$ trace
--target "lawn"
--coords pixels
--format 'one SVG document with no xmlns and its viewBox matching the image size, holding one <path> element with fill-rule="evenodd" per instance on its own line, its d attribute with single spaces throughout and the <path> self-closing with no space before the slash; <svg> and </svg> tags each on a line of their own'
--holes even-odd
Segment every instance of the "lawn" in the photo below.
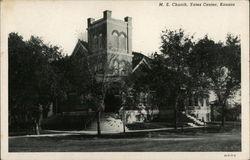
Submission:
<svg viewBox="0 0 250 160">
<path fill-rule="evenodd" d="M 82 134 L 74 135 L 63 136 L 47 137 L 15 137 L 9 138 L 9 151 L 12 152 L 117 152 L 115 151 L 124 152 L 134 152 L 138 151 L 157 152 L 174 152 L 180 151 L 182 152 L 187 151 L 194 152 L 201 151 L 205 152 L 220 151 L 241 151 L 241 140 L 240 127 L 235 127 L 222 131 L 217 128 L 208 128 L 207 130 L 199 129 L 192 129 L 184 130 L 184 132 L 178 131 L 143 132 L 141 133 L 111 134 L 98 137 L 94 135 L 86 135 Z"/>
</svg>

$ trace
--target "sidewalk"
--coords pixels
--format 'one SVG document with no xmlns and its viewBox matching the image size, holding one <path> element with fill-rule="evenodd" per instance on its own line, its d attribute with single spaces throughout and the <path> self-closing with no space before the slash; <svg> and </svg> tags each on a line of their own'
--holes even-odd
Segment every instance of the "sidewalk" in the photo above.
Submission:
<svg viewBox="0 0 250 160">
<path fill-rule="evenodd" d="M 52 130 L 42 130 L 47 133 L 45 134 L 35 135 L 31 135 L 13 136 L 9 136 L 9 138 L 21 138 L 38 137 L 54 137 L 63 136 L 80 135 L 97 135 L 97 131 L 88 131 L 84 130 L 80 131 L 70 131 Z M 162 131 L 166 131 L 175 130 L 172 128 L 160 128 L 156 129 L 152 129 L 134 130 L 128 130 L 124 131 L 127 133 L 138 133 L 147 132 Z M 110 131 L 101 131 L 102 135 L 115 134 L 120 134 L 124 132 Z M 195 127 L 183 127 L 183 129 L 188 129 L 205 128 L 202 126 L 199 126 Z M 181 130 L 181 128 L 178 128 L 178 130 Z"/>
</svg>

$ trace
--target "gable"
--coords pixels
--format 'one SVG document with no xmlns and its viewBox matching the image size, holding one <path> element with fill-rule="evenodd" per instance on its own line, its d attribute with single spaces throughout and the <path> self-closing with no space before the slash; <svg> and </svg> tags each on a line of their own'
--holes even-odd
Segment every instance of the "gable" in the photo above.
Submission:
<svg viewBox="0 0 250 160">
<path fill-rule="evenodd" d="M 133 68 L 132 72 L 138 71 L 144 69 L 151 69 L 150 64 L 150 60 L 152 60 L 148 57 L 138 52 L 133 52 L 132 67 Z"/>
<path fill-rule="evenodd" d="M 150 65 L 144 57 L 133 69 L 132 71 L 133 73 L 138 71 L 142 71 L 146 69 L 147 71 L 147 69 L 151 69 L 151 66 Z"/>
<path fill-rule="evenodd" d="M 79 57 L 88 55 L 88 46 L 87 42 L 79 40 L 78 41 L 72 53 L 71 57 Z"/>
</svg>

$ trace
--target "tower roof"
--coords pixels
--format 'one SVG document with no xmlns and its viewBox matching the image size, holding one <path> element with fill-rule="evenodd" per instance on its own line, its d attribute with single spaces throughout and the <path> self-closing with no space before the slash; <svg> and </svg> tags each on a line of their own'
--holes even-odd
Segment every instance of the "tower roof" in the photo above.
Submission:
<svg viewBox="0 0 250 160">
<path fill-rule="evenodd" d="M 92 27 L 90 26 L 98 24 L 108 19 L 114 21 L 118 23 L 126 23 L 130 25 L 131 27 L 132 23 L 132 18 L 127 16 L 123 18 L 125 19 L 124 20 L 116 19 L 112 18 L 112 11 L 108 10 L 104 10 L 106 11 L 103 11 L 103 17 L 97 20 L 96 20 L 93 18 L 88 18 L 87 23 L 88 21 L 88 27 Z"/>
</svg>

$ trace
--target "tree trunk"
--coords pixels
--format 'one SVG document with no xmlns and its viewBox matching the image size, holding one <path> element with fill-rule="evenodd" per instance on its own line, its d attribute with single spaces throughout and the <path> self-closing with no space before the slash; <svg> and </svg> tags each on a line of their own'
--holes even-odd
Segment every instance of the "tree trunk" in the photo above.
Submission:
<svg viewBox="0 0 250 160">
<path fill-rule="evenodd" d="M 222 108 L 221 109 L 221 127 L 224 128 L 225 124 L 225 119 L 226 105 L 226 100 L 223 100 L 220 94 L 217 94 L 218 98 L 219 104 Z"/>
<path fill-rule="evenodd" d="M 101 111 L 98 111 L 97 114 L 97 133 L 99 137 L 101 134 L 100 122 L 101 116 Z"/>
<path fill-rule="evenodd" d="M 175 104 L 174 113 L 174 129 L 177 130 L 177 109 Z"/>
<path fill-rule="evenodd" d="M 35 133 L 36 135 L 40 135 L 41 126 L 41 122 L 43 117 L 43 111 L 40 107 L 39 109 L 39 113 L 38 117 L 36 117 L 34 124 L 35 122 Z"/>
<path fill-rule="evenodd" d="M 125 129 L 126 123 L 126 115 L 124 109 L 123 111 L 122 119 L 123 121 L 123 133 L 127 132 L 126 131 Z"/>
<path fill-rule="evenodd" d="M 178 117 L 177 113 L 178 103 L 178 95 L 175 102 L 174 111 L 174 129 L 177 130 L 177 125 L 178 119 L 177 121 Z"/>
<path fill-rule="evenodd" d="M 181 131 L 184 132 L 184 124 L 182 111 L 181 110 L 180 119 L 181 127 Z"/>
<path fill-rule="evenodd" d="M 222 106 L 222 110 L 221 123 L 222 128 L 224 128 L 225 124 L 225 115 L 226 109 L 225 108 L 225 104 L 223 102 Z"/>
</svg>

